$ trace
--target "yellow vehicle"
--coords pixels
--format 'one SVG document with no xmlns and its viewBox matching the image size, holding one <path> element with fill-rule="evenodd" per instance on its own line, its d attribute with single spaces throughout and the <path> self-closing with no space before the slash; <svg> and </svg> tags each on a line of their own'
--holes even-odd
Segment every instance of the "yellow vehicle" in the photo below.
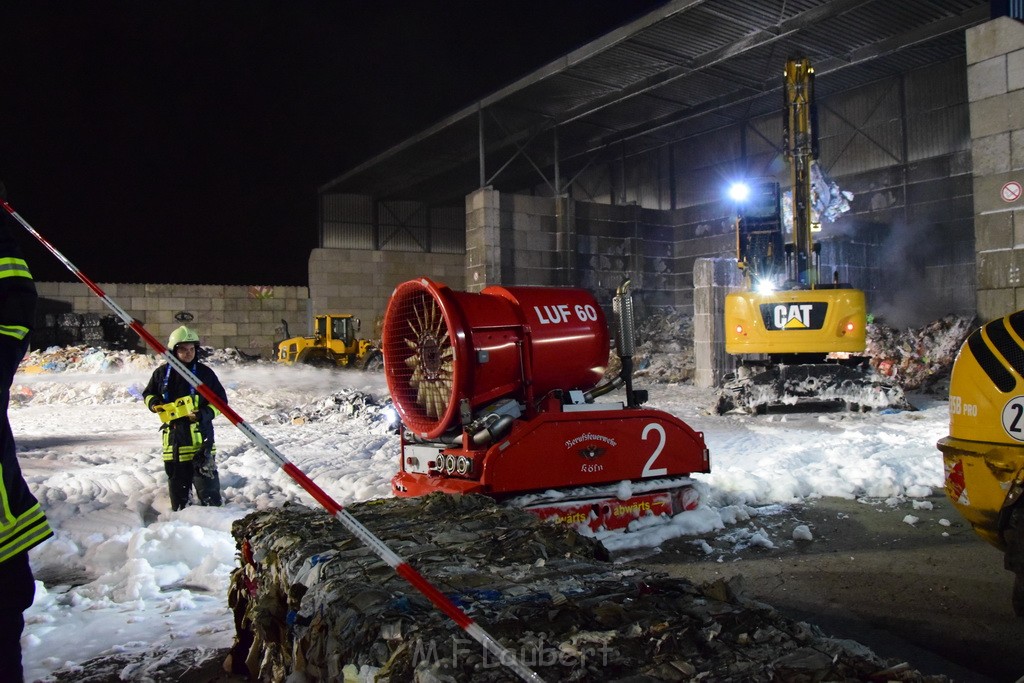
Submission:
<svg viewBox="0 0 1024 683">
<path fill-rule="evenodd" d="M 716 409 L 720 413 L 735 409 L 758 413 L 769 407 L 802 403 L 840 403 L 848 407 L 872 408 L 896 406 L 909 407 L 900 388 L 878 377 L 868 378 L 864 371 L 867 322 L 864 292 L 839 282 L 838 273 L 823 281 L 819 273 L 820 244 L 814 243 L 813 234 L 821 228 L 813 208 L 830 189 L 815 165 L 818 154 L 813 71 L 807 59 L 789 59 L 785 69 L 785 151 L 790 170 L 792 230 L 784 225 L 780 182 L 769 180 L 729 191 L 737 206 L 736 232 L 738 265 L 744 276 L 743 290 L 727 294 L 724 308 L 725 352 L 739 358 L 739 373 L 727 378 Z"/>
<path fill-rule="evenodd" d="M 1024 493 L 1024 310 L 990 322 L 972 333 L 961 348 L 952 370 L 949 401 L 950 434 L 936 443 L 943 455 L 946 493 L 956 509 L 971 525 L 979 536 L 1004 553 L 1004 567 L 1016 574 L 1011 603 L 1017 616 L 1024 616 L 1024 505 L 1021 501 Z"/>
<path fill-rule="evenodd" d="M 361 321 L 350 314 L 326 314 L 314 316 L 314 335 L 305 337 L 290 337 L 278 343 L 277 350 L 277 361 L 286 364 L 302 364 L 326 367 L 340 367 L 355 368 L 371 372 L 381 371 L 383 364 L 383 357 L 378 347 L 370 340 L 357 338 L 356 333 L 360 330 Z M 283 321 L 286 337 L 288 334 L 287 322 Z"/>
<path fill-rule="evenodd" d="M 818 267 L 802 268 L 801 260 L 793 257 L 795 253 L 792 243 L 783 246 L 778 182 L 757 185 L 757 198 L 749 203 L 737 220 L 738 263 L 745 276 L 744 290 L 727 295 L 725 305 L 725 340 L 727 353 L 735 355 L 767 354 L 777 356 L 780 362 L 804 353 L 804 362 L 823 360 L 826 354 L 840 352 L 860 355 L 865 349 L 866 321 L 865 297 L 863 291 L 835 282 L 825 284 L 818 282 Z M 817 256 L 813 249 L 810 258 Z"/>
</svg>

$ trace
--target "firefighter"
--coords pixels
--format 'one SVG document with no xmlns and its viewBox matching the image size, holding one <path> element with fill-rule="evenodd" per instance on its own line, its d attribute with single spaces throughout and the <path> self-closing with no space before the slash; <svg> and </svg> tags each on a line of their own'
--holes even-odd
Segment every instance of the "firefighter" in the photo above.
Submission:
<svg viewBox="0 0 1024 683">
<path fill-rule="evenodd" d="M 28 554 L 30 549 L 53 535 L 44 513 L 24 480 L 16 454 L 15 444 L 7 413 L 11 387 L 18 365 L 28 349 L 28 334 L 33 323 L 37 295 L 32 277 L 6 220 L 0 220 L 0 412 L 2 416 L 0 427 L 0 470 L 2 474 L 0 485 L 0 583 L 3 587 L 4 597 L 0 602 L 0 681 L 23 681 L 20 640 L 24 627 L 23 613 L 33 602 L 35 585 Z M 0 182 L 0 198 L 6 199 Z"/>
<path fill-rule="evenodd" d="M 156 369 L 143 392 L 144 404 L 162 419 L 162 455 L 167 476 L 172 510 L 180 510 L 188 505 L 191 491 L 194 486 L 198 504 L 206 506 L 220 506 L 222 502 L 219 477 L 216 464 L 216 450 L 212 420 L 220 412 L 167 362 Z M 196 331 L 183 325 L 170 334 L 167 346 L 182 363 L 206 386 L 227 404 L 226 392 L 213 370 L 198 360 L 199 337 Z"/>
</svg>

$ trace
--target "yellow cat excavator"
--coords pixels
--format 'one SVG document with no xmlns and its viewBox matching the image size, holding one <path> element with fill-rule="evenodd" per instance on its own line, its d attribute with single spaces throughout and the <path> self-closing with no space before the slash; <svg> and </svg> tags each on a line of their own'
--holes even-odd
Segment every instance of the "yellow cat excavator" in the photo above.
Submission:
<svg viewBox="0 0 1024 683">
<path fill-rule="evenodd" d="M 802 403 L 835 404 L 858 408 L 909 407 L 901 389 L 889 380 L 868 372 L 864 356 L 867 321 L 864 292 L 838 280 L 838 270 L 830 278 L 822 279 L 819 266 L 820 246 L 812 237 L 820 228 L 820 208 L 831 189 L 816 165 L 818 151 L 813 69 L 807 59 L 790 59 L 785 66 L 784 111 L 785 153 L 790 170 L 792 227 L 788 229 L 783 220 L 783 200 L 779 181 L 760 181 L 751 189 L 733 188 L 730 193 L 737 204 L 736 232 L 738 265 L 744 276 L 744 288 L 725 297 L 725 352 L 739 357 L 738 373 L 726 379 L 715 409 L 720 413 L 736 410 L 759 413 L 773 406 Z"/>
</svg>

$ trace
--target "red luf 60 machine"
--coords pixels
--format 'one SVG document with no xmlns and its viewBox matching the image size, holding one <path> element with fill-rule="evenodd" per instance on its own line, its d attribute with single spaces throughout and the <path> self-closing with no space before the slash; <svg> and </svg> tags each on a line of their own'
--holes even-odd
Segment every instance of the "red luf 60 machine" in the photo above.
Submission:
<svg viewBox="0 0 1024 683">
<path fill-rule="evenodd" d="M 609 334 L 603 310 L 588 291 L 568 288 L 490 286 L 479 293 L 457 292 L 424 277 L 398 285 L 389 302 L 383 323 L 384 366 L 392 401 L 403 423 L 400 467 L 391 484 L 396 496 L 417 496 L 434 492 L 479 493 L 529 509 L 543 518 L 596 530 L 621 528 L 646 515 L 670 515 L 696 507 L 698 499 L 689 474 L 709 472 L 709 455 L 702 434 L 668 413 L 641 407 L 648 395 L 632 387 L 633 309 L 628 280 L 620 287 L 614 301 L 622 373 L 601 385 L 609 359 Z M 595 400 L 623 388 L 624 400 Z"/>
</svg>

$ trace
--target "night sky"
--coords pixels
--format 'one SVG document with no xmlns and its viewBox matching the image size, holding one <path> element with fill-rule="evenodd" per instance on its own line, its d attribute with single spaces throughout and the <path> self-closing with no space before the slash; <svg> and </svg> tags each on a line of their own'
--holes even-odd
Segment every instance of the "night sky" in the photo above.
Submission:
<svg viewBox="0 0 1024 683">
<path fill-rule="evenodd" d="M 32 1 L 5 3 L 0 22 L 0 170 L 12 206 L 94 282 L 307 285 L 307 253 L 317 245 L 316 188 L 430 125 L 558 57 L 664 3 L 660 0 L 387 1 L 283 2 Z M 37 281 L 72 281 L 75 277 L 26 233 L 22 242 Z"/>
</svg>

